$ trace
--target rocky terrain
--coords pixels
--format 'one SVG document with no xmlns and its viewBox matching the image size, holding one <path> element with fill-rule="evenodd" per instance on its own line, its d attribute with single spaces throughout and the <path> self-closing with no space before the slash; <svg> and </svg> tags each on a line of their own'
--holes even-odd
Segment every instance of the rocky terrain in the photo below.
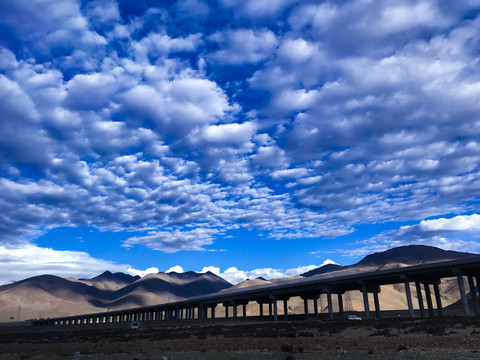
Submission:
<svg viewBox="0 0 480 360">
<path fill-rule="evenodd" d="M 75 331 L 64 331 L 44 329 L 40 332 L 29 332 L 25 329 L 0 328 L 0 359 L 75 359 L 76 352 L 78 359 L 172 360 L 195 359 L 227 359 L 231 360 L 262 359 L 290 360 L 295 359 L 398 359 L 478 359 L 480 347 L 480 320 L 472 318 L 450 318 L 378 320 L 356 322 L 340 321 L 256 322 L 230 323 L 188 322 L 174 322 L 161 325 L 143 324 L 136 331 L 127 327 L 111 329 L 87 328 Z"/>
</svg>

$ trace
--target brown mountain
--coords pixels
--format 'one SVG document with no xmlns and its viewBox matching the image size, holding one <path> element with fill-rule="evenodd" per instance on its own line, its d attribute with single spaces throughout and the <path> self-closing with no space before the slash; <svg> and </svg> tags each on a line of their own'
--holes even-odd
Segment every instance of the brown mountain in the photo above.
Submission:
<svg viewBox="0 0 480 360">
<path fill-rule="evenodd" d="M 368 255 L 355 264 L 347 266 L 343 266 L 332 264 L 326 265 L 302 274 L 302 276 L 307 277 L 328 273 L 335 271 L 355 270 L 360 271 L 374 271 L 382 269 L 388 269 L 406 266 L 410 266 L 443 261 L 457 260 L 480 256 L 480 255 L 471 253 L 443 250 L 436 247 L 420 245 L 408 245 L 394 248 L 381 252 Z"/>
<path fill-rule="evenodd" d="M 219 291 L 232 286 L 231 284 L 210 272 L 201 274 L 192 272 L 182 273 L 166 273 L 150 274 L 142 278 L 120 273 L 113 274 L 108 271 L 96 277 L 80 280 L 49 275 L 38 276 L 0 287 L 0 321 L 7 321 L 11 318 L 23 320 L 31 318 L 51 317 L 98 312 L 102 311 L 152 305 L 184 299 L 191 296 L 200 295 Z"/>
</svg>

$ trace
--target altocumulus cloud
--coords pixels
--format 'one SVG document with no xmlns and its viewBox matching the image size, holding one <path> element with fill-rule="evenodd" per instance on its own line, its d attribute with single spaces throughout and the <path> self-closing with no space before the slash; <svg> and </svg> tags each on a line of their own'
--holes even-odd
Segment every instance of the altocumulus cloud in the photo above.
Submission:
<svg viewBox="0 0 480 360">
<path fill-rule="evenodd" d="M 236 228 L 254 229 L 268 237 L 279 239 L 328 238 L 353 233 L 362 225 L 410 221 L 419 224 L 380 235 L 384 246 L 421 241 L 448 247 L 466 240 L 472 249 L 478 249 L 476 238 L 461 240 L 462 234 L 473 234 L 469 229 L 438 220 L 478 213 L 480 193 L 480 123 L 479 6 L 476 2 L 390 1 L 367 3 L 355 0 L 334 3 L 325 1 L 247 1 L 225 0 L 214 2 L 184 0 L 153 5 L 151 1 L 96 1 L 8 0 L 1 2 L 0 69 L 0 214 L 0 245 L 28 248 L 32 240 L 54 228 L 89 226 L 105 231 L 133 231 L 124 246 L 143 246 L 162 251 L 201 250 Z M 364 242 L 363 250 L 375 249 L 378 237 Z"/>
</svg>

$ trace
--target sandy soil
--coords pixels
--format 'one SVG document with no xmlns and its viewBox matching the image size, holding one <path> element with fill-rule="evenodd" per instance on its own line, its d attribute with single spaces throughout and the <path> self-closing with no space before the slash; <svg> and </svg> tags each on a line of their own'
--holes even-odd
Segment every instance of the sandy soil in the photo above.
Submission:
<svg viewBox="0 0 480 360">
<path fill-rule="evenodd" d="M 144 324 L 137 330 L 125 328 L 110 329 L 92 328 L 74 331 L 43 328 L 42 332 L 0 329 L 0 360 L 27 359 L 41 360 L 54 359 L 157 360 L 184 360 L 188 359 L 207 360 L 217 359 L 221 360 L 272 359 L 284 360 L 303 359 L 406 359 L 480 359 L 480 319 L 451 318 L 445 319 L 436 318 L 424 320 L 394 320 L 390 319 L 358 322 L 333 321 L 266 322 L 229 324 L 184 322 L 169 323 L 161 326 L 157 324 Z"/>
</svg>

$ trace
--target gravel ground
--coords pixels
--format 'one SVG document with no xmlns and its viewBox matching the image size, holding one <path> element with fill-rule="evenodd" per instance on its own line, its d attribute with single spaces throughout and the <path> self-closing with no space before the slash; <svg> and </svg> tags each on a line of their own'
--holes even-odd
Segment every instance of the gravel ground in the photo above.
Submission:
<svg viewBox="0 0 480 360">
<path fill-rule="evenodd" d="M 0 360 L 26 359 L 39 360 L 53 359 L 158 360 L 212 360 L 241 360 L 252 359 L 267 360 L 353 359 L 480 359 L 480 319 L 462 318 L 437 319 L 422 320 L 397 320 L 365 321 L 355 324 L 343 321 L 271 322 L 228 324 L 172 323 L 159 326 L 155 324 L 143 324 L 137 331 L 126 328 L 108 329 L 96 328 L 58 331 L 58 328 L 44 329 L 40 332 L 10 329 L 0 329 Z"/>
</svg>

